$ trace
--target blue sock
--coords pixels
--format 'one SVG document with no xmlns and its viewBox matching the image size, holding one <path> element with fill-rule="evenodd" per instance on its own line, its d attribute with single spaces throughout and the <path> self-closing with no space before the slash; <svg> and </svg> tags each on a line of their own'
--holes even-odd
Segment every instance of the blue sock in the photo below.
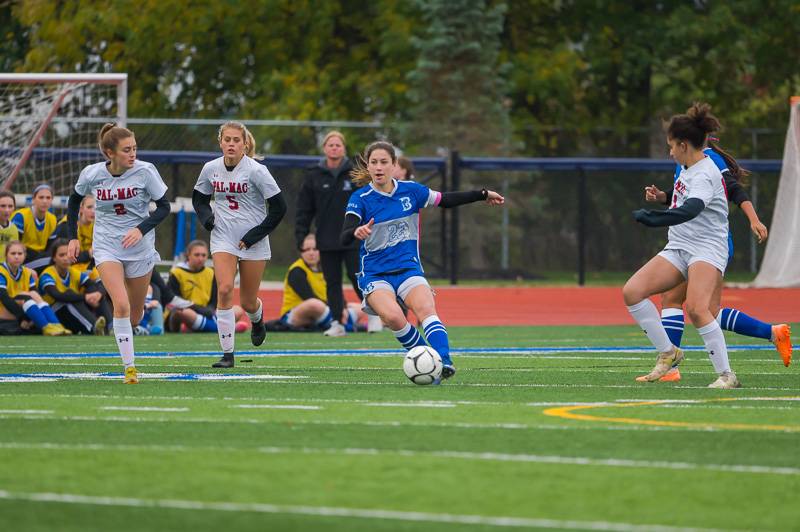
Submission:
<svg viewBox="0 0 800 532">
<path fill-rule="evenodd" d="M 425 336 L 428 342 L 441 356 L 443 364 L 448 365 L 452 365 L 452 361 L 450 357 L 449 339 L 446 329 L 439 319 L 437 315 L 432 315 L 425 319 L 422 323 Z"/>
<path fill-rule="evenodd" d="M 322 316 L 318 319 L 317 319 L 316 323 L 320 329 L 328 329 L 333 321 L 332 315 L 329 307 L 326 307 L 326 309 Z"/>
<path fill-rule="evenodd" d="M 735 332 L 742 335 L 764 339 L 770 341 L 772 334 L 772 325 L 762 322 L 743 313 L 735 309 L 723 308 L 717 317 L 717 319 L 722 329 Z"/>
<path fill-rule="evenodd" d="M 54 312 L 50 306 L 50 305 L 45 302 L 38 304 L 38 306 L 42 313 L 45 317 L 49 323 L 53 323 L 57 324 L 60 323 Z"/>
<path fill-rule="evenodd" d="M 139 323 L 139 326 L 144 328 L 148 328 L 148 324 L 150 320 L 151 312 L 151 310 L 147 309 L 145 309 L 143 315 L 143 316 Z"/>
<path fill-rule="evenodd" d="M 356 318 L 357 316 L 354 310 L 347 308 L 345 311 L 347 315 L 347 318 L 344 324 L 345 330 L 348 332 L 357 332 L 357 325 Z"/>
<path fill-rule="evenodd" d="M 661 315 L 662 319 L 662 323 L 669 339 L 675 347 L 680 347 L 683 333 L 684 331 L 684 315 L 682 309 L 667 308 L 662 310 Z"/>
<path fill-rule="evenodd" d="M 43 329 L 49 322 L 46 317 L 41 310 L 34 301 L 28 299 L 23 305 L 23 309 L 26 315 L 39 329 Z"/>
<path fill-rule="evenodd" d="M 405 326 L 401 330 L 393 332 L 397 339 L 407 351 L 414 347 L 427 345 L 417 329 L 407 322 Z"/>
<path fill-rule="evenodd" d="M 205 317 L 204 322 L 201 328 L 202 332 L 218 332 L 218 328 L 216 320 L 212 318 Z"/>
</svg>

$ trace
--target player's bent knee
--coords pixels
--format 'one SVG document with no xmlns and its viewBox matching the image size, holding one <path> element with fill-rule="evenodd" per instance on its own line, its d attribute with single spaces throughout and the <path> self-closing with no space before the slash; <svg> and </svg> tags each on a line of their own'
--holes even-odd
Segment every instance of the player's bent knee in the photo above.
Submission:
<svg viewBox="0 0 800 532">
<path fill-rule="evenodd" d="M 624 286 L 622 291 L 624 301 L 627 306 L 631 306 L 636 304 L 640 302 L 648 296 L 642 294 L 641 290 L 638 289 L 635 284 L 628 281 Z"/>
</svg>

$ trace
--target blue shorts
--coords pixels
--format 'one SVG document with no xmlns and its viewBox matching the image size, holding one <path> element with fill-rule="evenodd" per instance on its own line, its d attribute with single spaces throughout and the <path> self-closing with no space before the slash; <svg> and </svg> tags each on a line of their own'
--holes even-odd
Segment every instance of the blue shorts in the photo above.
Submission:
<svg viewBox="0 0 800 532">
<path fill-rule="evenodd" d="M 364 298 L 362 305 L 363 310 L 368 314 L 377 315 L 366 303 L 367 296 L 374 291 L 379 289 L 393 292 L 398 299 L 404 301 L 409 292 L 417 286 L 425 286 L 430 287 L 421 270 L 415 269 L 409 269 L 394 273 L 386 273 L 373 275 L 367 274 L 361 274 L 358 278 L 358 285 L 363 294 Z"/>
</svg>

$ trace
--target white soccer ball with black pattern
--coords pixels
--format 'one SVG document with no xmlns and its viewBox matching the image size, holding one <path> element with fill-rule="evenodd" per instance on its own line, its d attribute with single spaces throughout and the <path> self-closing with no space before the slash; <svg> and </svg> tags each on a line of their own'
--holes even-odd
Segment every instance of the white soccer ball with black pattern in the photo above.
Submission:
<svg viewBox="0 0 800 532">
<path fill-rule="evenodd" d="M 403 362 L 403 369 L 407 377 L 416 384 L 421 385 L 427 385 L 432 383 L 441 377 L 443 363 L 441 357 L 437 351 L 431 347 L 427 346 L 417 346 L 408 351 Z"/>
</svg>

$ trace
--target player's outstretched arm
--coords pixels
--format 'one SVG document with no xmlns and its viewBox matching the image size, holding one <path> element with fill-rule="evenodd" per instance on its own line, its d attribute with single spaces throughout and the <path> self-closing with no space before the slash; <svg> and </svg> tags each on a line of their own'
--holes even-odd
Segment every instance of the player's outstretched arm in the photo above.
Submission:
<svg viewBox="0 0 800 532">
<path fill-rule="evenodd" d="M 479 190 L 446 192 L 442 193 L 438 206 L 444 208 L 450 208 L 479 201 L 485 201 L 490 205 L 502 205 L 504 202 L 504 197 L 493 191 L 485 189 Z"/>
<path fill-rule="evenodd" d="M 268 209 L 268 214 L 262 222 L 248 231 L 241 239 L 241 243 L 248 249 L 271 233 L 277 227 L 287 211 L 287 206 L 281 192 L 267 199 Z"/>
<path fill-rule="evenodd" d="M 340 243 L 344 246 L 349 246 L 356 238 L 355 232 L 361 222 L 361 218 L 353 213 L 347 213 L 342 226 L 342 231 L 340 235 Z"/>
<path fill-rule="evenodd" d="M 681 207 L 673 209 L 663 210 L 659 210 L 639 209 L 632 212 L 635 220 L 649 227 L 659 227 L 677 225 L 695 218 L 705 207 L 704 202 L 697 198 L 688 198 Z"/>
</svg>

